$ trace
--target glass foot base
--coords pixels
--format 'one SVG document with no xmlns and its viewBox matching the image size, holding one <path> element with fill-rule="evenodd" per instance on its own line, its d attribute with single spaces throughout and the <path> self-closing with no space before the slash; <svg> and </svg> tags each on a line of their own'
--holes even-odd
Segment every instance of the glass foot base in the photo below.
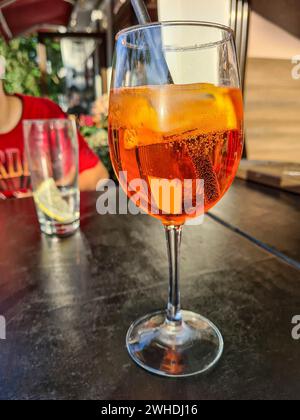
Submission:
<svg viewBox="0 0 300 420">
<path fill-rule="evenodd" d="M 223 352 L 224 344 L 222 336 L 216 326 L 205 318 L 197 314 L 186 311 L 182 311 L 183 322 L 180 326 L 168 322 L 166 316 L 166 312 L 163 311 L 148 315 L 137 321 L 131 326 L 128 332 L 126 342 L 129 353 L 133 360 L 141 367 L 154 374 L 169 377 L 186 377 L 204 373 L 212 369 L 219 360 Z"/>
</svg>

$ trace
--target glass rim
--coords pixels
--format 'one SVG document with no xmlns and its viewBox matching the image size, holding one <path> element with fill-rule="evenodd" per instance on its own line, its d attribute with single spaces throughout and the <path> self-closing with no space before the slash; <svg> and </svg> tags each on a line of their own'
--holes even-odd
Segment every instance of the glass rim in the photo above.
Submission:
<svg viewBox="0 0 300 420">
<path fill-rule="evenodd" d="M 69 123 L 73 124 L 74 122 L 75 121 L 71 118 L 48 118 L 43 119 L 24 119 L 22 122 L 23 125 L 29 125 L 36 124 L 41 125 L 39 124 L 54 123 Z"/>
<path fill-rule="evenodd" d="M 183 26 L 187 26 L 204 27 L 221 30 L 227 33 L 226 38 L 217 41 L 199 44 L 198 48 L 209 47 L 225 44 L 234 38 L 234 33 L 233 29 L 228 26 L 208 21 L 178 20 L 173 21 L 151 22 L 141 25 L 136 25 L 122 30 L 117 33 L 115 39 L 117 41 L 124 35 L 136 32 L 140 30 L 149 29 L 159 27 L 164 28 L 162 27 Z M 190 47 L 187 47 L 188 50 Z"/>
</svg>

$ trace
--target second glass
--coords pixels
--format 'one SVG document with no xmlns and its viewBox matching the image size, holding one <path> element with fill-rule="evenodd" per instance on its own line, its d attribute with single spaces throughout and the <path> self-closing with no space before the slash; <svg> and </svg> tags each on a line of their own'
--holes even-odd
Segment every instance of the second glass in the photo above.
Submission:
<svg viewBox="0 0 300 420">
<path fill-rule="evenodd" d="M 39 221 L 42 232 L 48 235 L 63 237 L 73 234 L 79 227 L 80 212 L 79 208 L 80 202 L 78 183 L 78 142 L 76 124 L 70 120 L 58 119 L 56 120 L 26 120 L 23 124 L 26 155 L 30 169 L 33 194 Z"/>
</svg>

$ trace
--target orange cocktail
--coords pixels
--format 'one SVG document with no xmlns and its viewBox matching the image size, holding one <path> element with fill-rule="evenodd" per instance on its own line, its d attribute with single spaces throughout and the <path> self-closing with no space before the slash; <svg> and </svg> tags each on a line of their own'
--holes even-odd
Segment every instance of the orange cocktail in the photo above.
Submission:
<svg viewBox="0 0 300 420">
<path fill-rule="evenodd" d="M 147 191 L 140 191 L 140 199 L 137 204 L 150 214 L 161 219 L 166 224 L 182 225 L 187 219 L 196 217 L 202 209 L 195 207 L 195 212 L 187 211 L 183 203 L 175 201 L 187 199 L 186 193 L 190 194 L 191 203 L 195 202 L 195 196 L 198 190 L 195 183 L 185 194 L 173 195 L 172 202 L 169 206 L 163 204 L 162 198 L 156 190 L 154 180 L 172 180 L 181 181 L 183 189 L 185 180 L 204 180 L 204 210 L 207 211 L 219 201 L 233 182 L 241 157 L 243 146 L 243 105 L 241 91 L 236 88 L 216 87 L 209 84 L 194 84 L 190 85 L 171 85 L 113 89 L 111 93 L 110 106 L 109 131 L 112 161 L 116 172 L 127 171 L 127 179 L 119 179 L 125 189 L 133 179 L 142 179 L 147 185 Z M 129 196 L 135 193 L 131 191 Z"/>
</svg>

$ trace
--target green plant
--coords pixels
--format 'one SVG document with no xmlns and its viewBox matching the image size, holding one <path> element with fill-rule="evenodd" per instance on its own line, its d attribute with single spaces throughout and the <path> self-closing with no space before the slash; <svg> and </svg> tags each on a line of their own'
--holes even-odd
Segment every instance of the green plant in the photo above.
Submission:
<svg viewBox="0 0 300 420">
<path fill-rule="evenodd" d="M 27 38 L 18 38 L 7 43 L 0 38 L 0 55 L 4 56 L 7 62 L 6 80 L 5 80 L 4 85 L 7 93 L 11 94 L 16 92 L 36 96 L 41 96 L 40 83 L 41 74 L 37 64 L 37 36 L 32 36 Z"/>
<path fill-rule="evenodd" d="M 14 39 L 8 43 L 0 38 L 0 55 L 4 56 L 7 62 L 6 80 L 4 84 L 7 94 L 19 93 L 27 95 L 38 96 L 42 96 L 41 83 L 41 73 L 38 64 L 37 49 L 38 43 L 38 39 L 36 35 L 32 35 L 27 37 L 22 37 Z M 63 67 L 63 65 L 59 41 L 51 38 L 44 40 L 46 48 L 48 64 L 48 71 L 46 78 L 47 95 L 54 101 L 58 102 L 59 95 L 65 92 L 65 86 L 64 79 L 59 77 L 59 73 Z"/>
<path fill-rule="evenodd" d="M 60 77 L 61 70 L 64 67 L 62 58 L 60 42 L 59 40 L 51 38 L 47 38 L 43 41 L 46 47 L 47 55 L 47 59 L 50 64 L 48 67 L 48 71 L 46 79 L 47 83 L 48 96 L 56 102 L 59 102 L 59 95 L 65 92 L 66 88 L 65 82 L 65 78 Z"/>
</svg>

